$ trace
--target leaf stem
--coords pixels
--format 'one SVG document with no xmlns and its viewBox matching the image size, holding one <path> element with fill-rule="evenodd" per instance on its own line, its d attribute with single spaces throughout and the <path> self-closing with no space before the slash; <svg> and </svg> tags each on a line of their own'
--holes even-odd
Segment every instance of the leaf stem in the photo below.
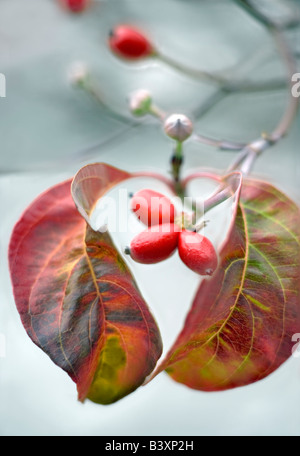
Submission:
<svg viewBox="0 0 300 456">
<path fill-rule="evenodd" d="M 241 143 L 228 140 L 222 140 L 210 138 L 206 136 L 198 134 L 194 134 L 192 137 L 195 141 L 218 148 L 220 150 L 229 151 L 227 150 L 238 151 L 246 147 L 247 143 Z"/>
<path fill-rule="evenodd" d="M 227 94 L 241 92 L 255 92 L 276 90 L 284 87 L 285 81 L 281 79 L 265 82 L 254 83 L 248 80 L 238 81 L 234 81 L 230 75 L 226 77 L 217 73 L 208 72 L 187 67 L 168 56 L 157 53 L 157 57 L 163 62 L 180 72 L 195 79 L 219 86 L 221 91 L 226 95 Z"/>
<path fill-rule="evenodd" d="M 113 110 L 106 102 L 104 97 L 98 87 L 95 83 L 90 74 L 89 74 L 83 79 L 79 83 L 75 84 L 75 87 L 79 88 L 87 93 L 99 103 L 106 111 L 109 116 L 130 126 L 139 125 L 139 122 L 131 119 Z"/>
<path fill-rule="evenodd" d="M 203 80 L 209 83 L 219 85 L 225 85 L 227 81 L 223 76 L 213 73 L 202 70 L 191 68 L 186 67 L 182 64 L 168 56 L 164 54 L 158 53 L 157 57 L 160 61 L 166 64 L 176 70 L 186 75 L 198 80 Z"/>
<path fill-rule="evenodd" d="M 224 188 L 224 186 L 221 186 L 219 190 L 206 200 L 204 202 L 204 207 L 203 205 L 204 213 L 204 214 L 215 207 L 227 200 L 231 195 L 232 197 L 232 193 L 228 187 Z"/>
<path fill-rule="evenodd" d="M 149 114 L 152 115 L 157 118 L 162 122 L 163 122 L 166 116 L 166 113 L 160 108 L 155 104 L 152 104 L 150 108 L 149 109 Z"/>
<path fill-rule="evenodd" d="M 181 169 L 183 162 L 183 143 L 180 141 L 176 141 L 176 143 L 173 155 L 171 159 L 171 171 L 173 178 L 174 182 L 174 186 L 176 194 L 182 199 L 184 198 L 185 194 L 184 189 L 182 185 L 181 178 Z"/>
</svg>

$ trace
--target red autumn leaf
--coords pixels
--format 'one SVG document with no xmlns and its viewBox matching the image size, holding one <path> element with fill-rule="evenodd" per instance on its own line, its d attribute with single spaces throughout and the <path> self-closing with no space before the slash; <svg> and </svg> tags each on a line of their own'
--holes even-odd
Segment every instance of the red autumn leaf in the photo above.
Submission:
<svg viewBox="0 0 300 456">
<path fill-rule="evenodd" d="M 81 168 L 75 176 L 72 183 L 71 188 L 72 197 L 79 212 L 84 217 L 88 224 L 90 223 L 90 216 L 93 209 L 98 200 L 111 189 L 121 182 L 131 178 L 135 175 L 108 165 L 104 163 L 95 163 L 93 164 L 87 165 Z"/>
<path fill-rule="evenodd" d="M 248 384 L 264 378 L 274 371 L 292 355 L 292 334 L 299 332 L 300 312 L 299 290 L 300 284 L 300 210 L 290 199 L 268 183 L 249 179 L 243 183 L 240 201 L 237 205 L 229 235 L 220 252 L 220 266 L 213 277 L 201 283 L 182 331 L 166 357 L 153 376 L 165 369 L 174 380 L 197 390 L 213 391 L 224 390 Z"/>
<path fill-rule="evenodd" d="M 70 193 L 71 180 L 52 188 L 37 198 L 24 213 L 14 229 L 9 245 L 9 263 L 15 301 L 24 326 L 31 339 L 59 366 L 67 372 L 77 385 L 79 400 L 83 401 L 87 398 L 98 403 L 108 404 L 125 396 L 137 388 L 152 371 L 161 353 L 162 347 L 158 328 L 142 297 L 125 263 L 114 246 L 108 233 L 94 232 L 77 211 Z M 103 164 L 99 183 L 78 179 L 74 189 L 78 205 L 86 204 L 85 209 L 114 184 L 131 176 L 128 174 Z M 82 184 L 86 191 L 82 200 L 80 190 Z"/>
</svg>

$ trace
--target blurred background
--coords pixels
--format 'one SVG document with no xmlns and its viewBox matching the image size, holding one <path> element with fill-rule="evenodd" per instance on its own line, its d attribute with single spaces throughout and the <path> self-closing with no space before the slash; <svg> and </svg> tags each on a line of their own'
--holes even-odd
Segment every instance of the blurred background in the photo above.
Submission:
<svg viewBox="0 0 300 456">
<path fill-rule="evenodd" d="M 0 98 L 0 192 L 2 212 L 0 228 L 0 342 L 0 435 L 300 435 L 300 358 L 292 358 L 267 379 L 246 387 L 222 393 L 200 393 L 173 382 L 164 372 L 151 383 L 108 408 L 87 402 L 83 405 L 77 402 L 75 384 L 61 371 L 28 338 L 21 324 L 12 295 L 6 257 L 9 238 L 14 225 L 27 205 L 40 193 L 52 185 L 72 176 L 86 163 L 102 161 L 130 171 L 155 169 L 167 174 L 173 143 L 165 134 L 158 120 L 151 117 L 134 118 L 128 108 L 128 95 L 138 89 L 147 89 L 152 93 L 155 103 L 168 113 L 179 112 L 192 117 L 197 134 L 246 143 L 275 128 L 285 110 L 289 93 L 286 69 L 266 28 L 233 0 L 95 0 L 89 9 L 80 14 L 69 14 L 54 0 L 0 0 L 0 72 L 6 77 L 6 98 Z M 208 81 L 200 81 L 158 59 L 150 59 L 129 63 L 114 57 L 107 45 L 108 32 L 118 23 L 127 23 L 142 29 L 161 54 L 186 67 L 221 74 L 233 82 L 248 80 L 253 88 L 227 93 Z M 144 278 L 143 292 L 169 344 L 180 328 L 196 286 L 194 276 L 186 280 L 187 291 L 174 287 L 174 277 L 165 277 L 164 283 L 153 287 L 153 281 L 164 272 L 160 268 L 154 273 L 137 270 L 138 278 Z M 286 138 L 265 152 L 255 164 L 254 174 L 273 182 L 295 200 L 300 202 L 299 115 Z M 236 154 L 188 139 L 185 149 L 185 170 L 197 167 L 225 169 Z M 300 1 L 264 0 L 253 2 L 262 13 L 281 23 L 294 22 L 300 13 Z M 68 79 L 69 67 L 78 60 L 88 66 L 101 102 L 90 94 L 71 86 Z M 300 70 L 300 27 L 293 23 L 284 33 Z"/>
</svg>

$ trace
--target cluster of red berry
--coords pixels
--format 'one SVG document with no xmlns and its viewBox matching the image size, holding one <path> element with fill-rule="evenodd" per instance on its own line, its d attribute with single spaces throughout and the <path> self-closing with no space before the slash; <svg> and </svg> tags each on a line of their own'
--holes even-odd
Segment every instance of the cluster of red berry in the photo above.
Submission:
<svg viewBox="0 0 300 456">
<path fill-rule="evenodd" d="M 188 268 L 201 275 L 212 275 L 217 267 L 218 261 L 216 252 L 213 245 L 208 238 L 195 231 L 185 228 L 185 218 L 183 213 L 177 214 L 175 207 L 168 197 L 152 190 L 146 189 L 138 192 L 132 197 L 131 204 L 131 209 L 142 223 L 148 226 L 148 228 L 136 236 L 132 241 L 130 247 L 125 248 L 125 253 L 128 254 L 137 262 L 145 264 L 152 264 L 160 262 L 169 258 L 178 247 L 179 256 Z"/>
</svg>

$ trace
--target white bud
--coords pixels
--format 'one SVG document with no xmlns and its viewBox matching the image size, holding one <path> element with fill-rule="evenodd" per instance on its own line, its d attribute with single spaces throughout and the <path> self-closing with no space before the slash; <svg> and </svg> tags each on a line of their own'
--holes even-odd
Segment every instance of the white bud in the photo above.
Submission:
<svg viewBox="0 0 300 456">
<path fill-rule="evenodd" d="M 152 103 L 152 98 L 151 94 L 147 90 L 141 89 L 131 94 L 129 104 L 130 110 L 132 114 L 138 116 L 142 116 L 148 113 L 151 107 Z"/>
<path fill-rule="evenodd" d="M 73 85 L 79 85 L 83 83 L 87 77 L 89 73 L 87 65 L 83 62 L 74 62 L 70 67 L 68 73 L 68 78 L 69 82 Z"/>
<path fill-rule="evenodd" d="M 165 120 L 164 125 L 164 130 L 167 135 L 172 138 L 180 142 L 184 141 L 192 134 L 193 130 L 193 123 L 189 118 L 182 114 L 172 114 Z"/>
</svg>

